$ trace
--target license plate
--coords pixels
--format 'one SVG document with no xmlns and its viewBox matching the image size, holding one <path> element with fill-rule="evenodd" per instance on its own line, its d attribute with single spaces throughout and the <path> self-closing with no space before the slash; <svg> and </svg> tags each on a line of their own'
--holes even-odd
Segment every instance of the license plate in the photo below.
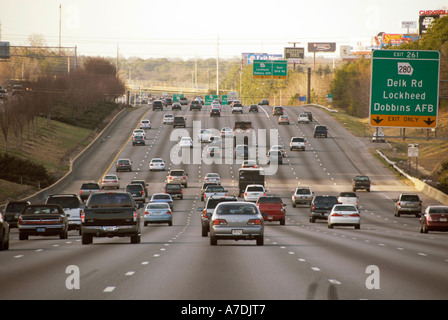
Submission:
<svg viewBox="0 0 448 320">
<path fill-rule="evenodd" d="M 239 229 L 233 229 L 232 232 L 233 235 L 241 235 L 243 234 L 243 230 Z"/>
<path fill-rule="evenodd" d="M 114 231 L 118 228 L 115 226 L 105 226 L 101 228 L 105 231 Z"/>
<path fill-rule="evenodd" d="M 439 221 L 444 222 L 448 221 L 447 220 L 447 218 L 440 218 Z"/>
<path fill-rule="evenodd" d="M 45 228 L 37 228 L 38 229 L 35 231 L 40 232 L 42 233 L 45 232 Z"/>
</svg>

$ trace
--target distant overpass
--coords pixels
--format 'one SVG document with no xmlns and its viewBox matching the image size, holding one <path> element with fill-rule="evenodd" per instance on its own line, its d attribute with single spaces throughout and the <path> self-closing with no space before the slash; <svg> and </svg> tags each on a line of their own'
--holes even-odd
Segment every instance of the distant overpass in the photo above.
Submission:
<svg viewBox="0 0 448 320">
<path fill-rule="evenodd" d="M 126 86 L 126 91 L 130 91 L 133 92 L 137 91 L 141 92 L 162 93 L 175 94 L 198 95 L 204 95 L 209 93 L 209 89 L 207 88 L 180 87 L 170 86 L 133 86 Z"/>
</svg>

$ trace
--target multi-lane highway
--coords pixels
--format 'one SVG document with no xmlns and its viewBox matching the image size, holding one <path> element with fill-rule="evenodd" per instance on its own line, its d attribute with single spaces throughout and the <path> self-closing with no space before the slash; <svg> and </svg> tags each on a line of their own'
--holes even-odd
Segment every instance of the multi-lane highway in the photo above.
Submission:
<svg viewBox="0 0 448 320">
<path fill-rule="evenodd" d="M 145 179 L 149 184 L 149 194 L 163 191 L 166 172 L 148 172 L 150 158 L 163 157 L 169 168 L 184 168 L 188 173 L 189 182 L 182 200 L 175 200 L 173 227 L 164 224 L 142 227 L 141 244 L 131 244 L 128 238 L 94 238 L 93 245 L 83 245 L 77 232 L 71 231 L 66 241 L 55 237 L 31 237 L 26 241 L 19 241 L 17 229 L 12 229 L 9 251 L 0 252 L 0 300 L 13 299 L 90 299 L 223 300 L 390 299 L 448 299 L 448 234 L 435 232 L 427 234 L 419 234 L 418 219 L 413 216 L 393 217 L 393 200 L 402 192 L 415 192 L 412 186 L 397 180 L 393 173 L 371 155 L 364 140 L 353 136 L 322 109 L 307 107 L 313 114 L 313 123 L 299 125 L 296 120 L 303 107 L 284 107 L 293 120 L 291 125 L 277 125 L 277 116 L 272 116 L 272 107 L 264 106 L 256 113 L 232 114 L 225 105 L 221 117 L 209 117 L 209 105 L 198 111 L 183 107 L 183 111 L 173 111 L 187 118 L 187 131 L 192 134 L 194 120 L 204 128 L 232 127 L 236 120 L 251 120 L 255 129 L 278 130 L 279 142 L 287 147 L 292 136 L 304 136 L 308 139 L 307 151 L 287 151 L 287 157 L 276 173 L 265 178 L 268 192 L 280 196 L 287 205 L 286 226 L 280 226 L 278 222 L 266 224 L 264 246 L 257 246 L 255 241 L 220 241 L 217 246 L 211 246 L 208 237 L 201 237 L 201 221 L 197 208 L 204 206 L 199 196 L 202 178 L 209 172 L 217 172 L 230 193 L 237 194 L 239 164 L 206 164 L 202 161 L 176 164 L 169 157 L 177 142 L 170 138 L 173 128 L 162 123 L 163 112 L 143 107 L 128 113 L 114 128 L 95 153 L 80 166 L 73 181 L 64 192 L 77 193 L 83 180 L 99 180 L 105 172 L 115 173 L 114 162 L 115 158 L 131 158 L 134 166 L 133 172 L 118 172 L 123 188 L 132 178 Z M 291 193 L 297 185 L 310 186 L 316 194 L 336 195 L 342 191 L 351 191 L 351 178 L 358 174 L 368 175 L 372 181 L 372 192 L 359 191 L 362 229 L 339 227 L 328 229 L 326 221 L 308 222 L 309 207 L 291 207 Z M 132 146 L 130 139 L 132 131 L 144 117 L 151 120 L 153 129 L 147 130 L 147 146 Z M 316 123 L 328 125 L 329 138 L 313 138 L 313 128 Z M 424 207 L 438 202 L 420 193 Z"/>
</svg>

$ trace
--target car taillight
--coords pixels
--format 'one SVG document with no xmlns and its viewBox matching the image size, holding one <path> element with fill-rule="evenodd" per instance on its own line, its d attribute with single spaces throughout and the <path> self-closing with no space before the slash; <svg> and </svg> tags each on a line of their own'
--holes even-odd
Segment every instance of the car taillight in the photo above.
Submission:
<svg viewBox="0 0 448 320">
<path fill-rule="evenodd" d="M 85 214 L 84 210 L 81 210 L 81 214 L 80 215 L 82 224 L 83 223 L 85 223 Z"/>
<path fill-rule="evenodd" d="M 357 213 L 353 213 L 355 214 L 351 214 L 348 216 L 353 217 L 359 217 L 359 214 Z"/>
<path fill-rule="evenodd" d="M 146 215 L 149 215 L 149 212 L 147 211 L 146 210 L 144 214 Z"/>
<path fill-rule="evenodd" d="M 336 216 L 337 217 L 344 216 L 342 214 L 335 212 L 330 215 L 332 216 Z"/>
<path fill-rule="evenodd" d="M 133 216 L 133 221 L 136 222 L 137 222 L 138 219 L 138 215 L 136 211 L 134 211 Z"/>
<path fill-rule="evenodd" d="M 171 214 L 172 212 L 173 211 L 169 210 L 165 213 L 167 214 Z"/>
<path fill-rule="evenodd" d="M 204 210 L 202 212 L 203 217 L 206 218 L 207 216 L 207 212 L 208 211 Z"/>
<path fill-rule="evenodd" d="M 213 220 L 213 225 L 227 225 L 227 221 L 224 219 L 217 219 Z"/>
<path fill-rule="evenodd" d="M 260 219 L 250 219 L 247 224 L 250 225 L 261 225 L 262 223 Z"/>
<path fill-rule="evenodd" d="M 244 195 L 247 196 L 247 192 L 245 192 Z"/>
</svg>

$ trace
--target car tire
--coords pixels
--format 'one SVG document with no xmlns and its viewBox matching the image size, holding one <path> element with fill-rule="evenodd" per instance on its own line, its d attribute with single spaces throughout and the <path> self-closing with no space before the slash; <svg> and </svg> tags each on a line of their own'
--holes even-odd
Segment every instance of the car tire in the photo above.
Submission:
<svg viewBox="0 0 448 320">
<path fill-rule="evenodd" d="M 263 236 L 259 236 L 258 238 L 257 236 L 256 242 L 257 246 L 263 246 L 264 244 L 264 238 Z"/>
<path fill-rule="evenodd" d="M 141 238 L 140 234 L 135 234 L 137 235 L 131 236 L 131 244 L 137 244 L 141 242 Z"/>
<path fill-rule="evenodd" d="M 68 237 L 68 231 L 67 230 L 63 231 L 60 235 L 60 239 L 67 239 Z"/>
<path fill-rule="evenodd" d="M 82 234 L 82 244 L 85 245 L 92 244 L 93 240 L 93 236 L 91 235 L 86 234 Z"/>
<path fill-rule="evenodd" d="M 202 237 L 207 237 L 208 235 L 208 231 L 207 227 L 203 226 L 202 225 L 201 233 Z"/>
<path fill-rule="evenodd" d="M 210 236 L 210 245 L 215 246 L 217 245 L 217 241 L 216 237 L 212 236 Z"/>
<path fill-rule="evenodd" d="M 22 232 L 19 232 L 19 240 L 28 240 L 28 235 Z"/>
<path fill-rule="evenodd" d="M 355 224 L 355 229 L 360 229 L 360 224 L 356 225 Z"/>
<path fill-rule="evenodd" d="M 328 223 L 328 227 L 329 229 L 333 229 L 333 225 L 329 224 Z"/>
</svg>

